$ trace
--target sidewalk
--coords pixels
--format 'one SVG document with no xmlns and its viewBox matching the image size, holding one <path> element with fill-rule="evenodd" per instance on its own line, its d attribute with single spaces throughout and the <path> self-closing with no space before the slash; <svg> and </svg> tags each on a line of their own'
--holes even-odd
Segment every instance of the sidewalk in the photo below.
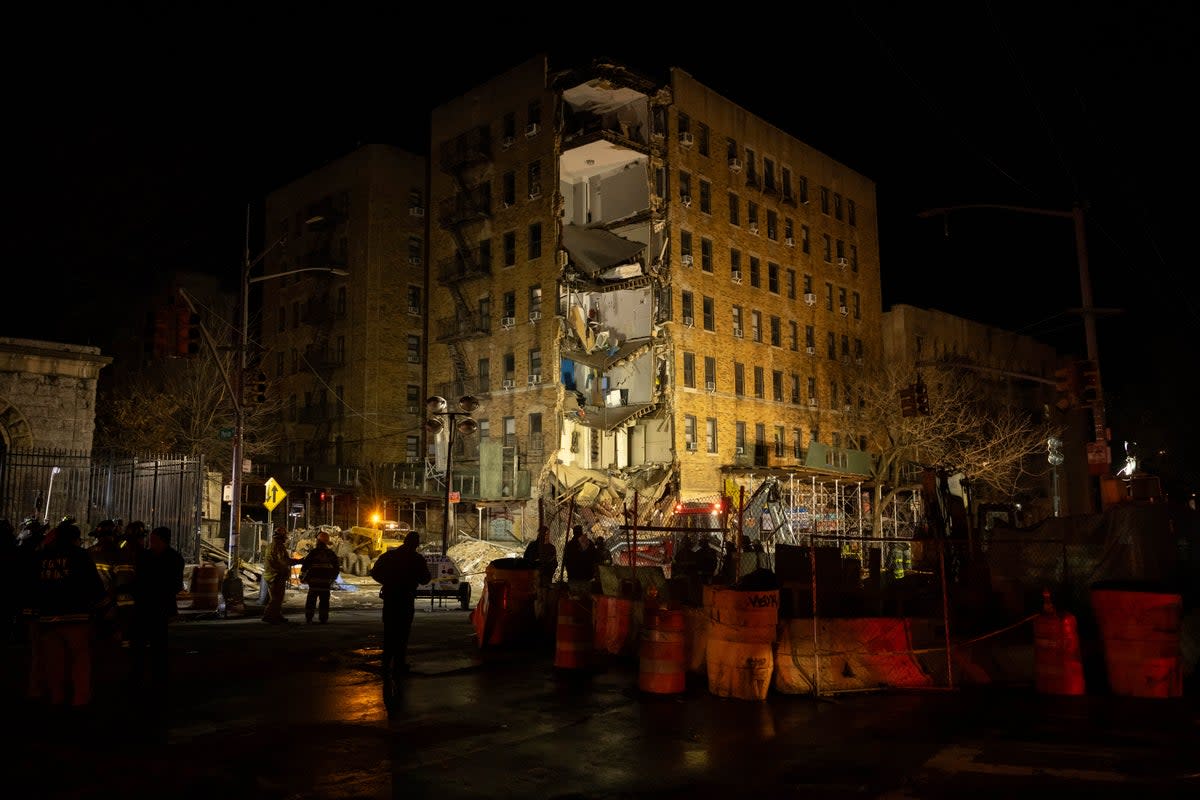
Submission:
<svg viewBox="0 0 1200 800">
<path fill-rule="evenodd" d="M 370 577 L 341 575 L 330 593 L 330 610 L 333 615 L 340 609 L 382 609 L 383 601 L 379 594 L 380 585 Z M 180 622 L 225 618 L 222 598 L 218 598 L 218 608 L 204 605 L 197 607 L 194 598 L 184 596 L 178 602 Z M 304 620 L 304 609 L 307 596 L 307 586 L 290 583 L 284 598 L 283 610 L 286 617 Z M 260 585 L 243 577 L 245 613 L 236 615 L 242 617 L 261 617 L 266 604 L 260 600 Z"/>
</svg>

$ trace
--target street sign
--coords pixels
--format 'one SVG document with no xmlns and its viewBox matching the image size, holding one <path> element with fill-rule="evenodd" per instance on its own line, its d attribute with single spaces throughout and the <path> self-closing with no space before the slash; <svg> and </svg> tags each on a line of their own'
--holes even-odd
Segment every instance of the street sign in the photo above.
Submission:
<svg viewBox="0 0 1200 800">
<path fill-rule="evenodd" d="M 460 492 L 456 491 L 451 491 L 449 494 L 449 501 L 451 504 L 455 504 L 459 503 L 461 499 Z"/>
<path fill-rule="evenodd" d="M 232 440 L 233 436 L 233 428 L 221 428 L 219 432 L 219 439 L 225 441 Z"/>
<path fill-rule="evenodd" d="M 263 504 L 268 511 L 273 511 L 280 502 L 287 496 L 287 492 L 272 478 L 268 478 L 264 485 L 265 497 Z"/>
</svg>

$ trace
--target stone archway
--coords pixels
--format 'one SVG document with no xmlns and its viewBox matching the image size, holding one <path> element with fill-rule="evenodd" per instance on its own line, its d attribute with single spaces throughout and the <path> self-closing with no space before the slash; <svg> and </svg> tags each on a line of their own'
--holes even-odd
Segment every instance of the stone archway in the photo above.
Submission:
<svg viewBox="0 0 1200 800">
<path fill-rule="evenodd" d="M 22 412 L 14 405 L 5 398 L 0 397 L 0 456 L 14 450 L 29 449 L 33 447 L 33 437 L 30 425 Z"/>
</svg>

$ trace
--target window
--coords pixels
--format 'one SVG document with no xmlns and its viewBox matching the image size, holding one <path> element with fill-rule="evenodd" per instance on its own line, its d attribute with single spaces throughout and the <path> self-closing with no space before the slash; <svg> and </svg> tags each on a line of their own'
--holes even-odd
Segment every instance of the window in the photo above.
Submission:
<svg viewBox="0 0 1200 800">
<path fill-rule="evenodd" d="M 730 253 L 731 276 L 736 277 L 740 277 L 741 271 L 741 254 L 739 250 L 731 248 Z"/>
<path fill-rule="evenodd" d="M 832 238 L 827 234 L 823 234 L 823 255 L 825 262 L 832 262 Z"/>
<path fill-rule="evenodd" d="M 772 371 L 772 397 L 775 402 L 783 402 L 783 372 L 778 370 Z"/>
<path fill-rule="evenodd" d="M 529 293 L 529 309 L 531 316 L 533 312 L 540 312 L 542 300 L 542 288 L 538 285 L 530 286 Z"/>
<path fill-rule="evenodd" d="M 784 232 L 785 242 L 789 244 L 794 244 L 794 224 L 792 219 L 789 217 L 784 219 Z"/>
<path fill-rule="evenodd" d="M 759 399 L 763 399 L 765 391 L 764 370 L 763 366 L 755 366 L 753 371 L 754 379 L 754 396 Z"/>
<path fill-rule="evenodd" d="M 686 113 L 680 112 L 677 115 L 677 125 L 679 133 L 689 133 L 691 128 L 690 123 L 690 118 Z"/>
<path fill-rule="evenodd" d="M 771 158 L 763 157 L 763 191 L 773 193 L 777 192 L 776 178 L 774 161 Z"/>
<path fill-rule="evenodd" d="M 692 232 L 684 230 L 680 232 L 680 252 L 681 256 L 692 256 Z"/>
<path fill-rule="evenodd" d="M 755 430 L 756 464 L 759 453 L 765 458 L 766 450 L 766 446 L 765 425 L 762 423 L 755 423 Z"/>
<path fill-rule="evenodd" d="M 293 329 L 297 329 L 300 324 L 300 305 L 299 301 L 293 301 L 291 310 L 292 326 Z"/>
<path fill-rule="evenodd" d="M 774 432 L 774 452 L 776 457 L 781 457 L 784 455 L 785 441 L 785 429 L 783 426 L 777 425 Z"/>
<path fill-rule="evenodd" d="M 529 351 L 528 358 L 529 375 L 540 375 L 542 371 L 541 367 L 542 367 L 541 357 L 539 348 L 534 348 Z"/>
<path fill-rule="evenodd" d="M 710 155 L 710 129 L 705 123 L 697 123 L 696 138 L 696 143 L 699 154 L 706 157 Z"/>
<path fill-rule="evenodd" d="M 667 111 L 666 106 L 656 105 L 651 108 L 651 127 L 653 136 L 665 136 L 667 129 Z"/>
<path fill-rule="evenodd" d="M 483 331 L 490 331 L 491 309 L 491 301 L 490 296 L 480 297 L 478 304 L 478 309 L 479 329 Z"/>
<path fill-rule="evenodd" d="M 512 318 L 516 317 L 516 295 L 515 291 L 508 291 L 503 294 L 502 299 L 502 316 Z"/>
<path fill-rule="evenodd" d="M 679 194 L 681 201 L 686 205 L 690 205 L 692 200 L 691 193 L 691 177 L 688 172 L 680 171 L 678 176 L 679 188 Z"/>
<path fill-rule="evenodd" d="M 851 243 L 850 248 L 850 255 L 849 259 L 852 273 L 858 273 L 858 259 L 857 246 Z"/>
<path fill-rule="evenodd" d="M 808 204 L 809 198 L 808 180 L 806 176 L 798 176 L 798 198 L 801 204 Z"/>
<path fill-rule="evenodd" d="M 691 450 L 695 448 L 696 442 L 696 417 L 691 415 L 685 415 L 684 420 L 684 437 L 686 445 L 686 449 Z"/>
<path fill-rule="evenodd" d="M 839 263 L 845 258 L 845 242 L 839 238 L 836 242 L 836 255 L 838 259 Z"/>
<path fill-rule="evenodd" d="M 705 238 L 701 238 L 701 267 L 704 272 L 713 273 L 713 243 L 711 239 Z"/>
<path fill-rule="evenodd" d="M 796 321 L 789 321 L 790 337 L 789 336 L 790 348 L 793 351 L 798 351 L 798 336 L 799 326 Z"/>
<path fill-rule="evenodd" d="M 827 357 L 832 360 L 836 360 L 836 336 L 834 332 L 827 332 Z"/>
<path fill-rule="evenodd" d="M 768 262 L 768 281 L 767 288 L 772 294 L 780 294 L 780 266 L 772 262 Z"/>
<path fill-rule="evenodd" d="M 735 363 L 734 367 L 735 373 L 735 386 L 734 384 L 735 395 L 740 396 L 744 396 L 745 392 L 745 371 L 743 363 Z"/>
<path fill-rule="evenodd" d="M 737 305 L 732 305 L 732 312 L 733 330 L 735 331 L 735 335 L 743 330 L 742 308 Z"/>
<path fill-rule="evenodd" d="M 701 179 L 699 182 L 699 207 L 701 212 L 708 214 L 712 214 L 712 187 L 709 181 Z"/>
<path fill-rule="evenodd" d="M 336 303 L 336 313 L 339 318 L 344 318 L 347 313 L 347 304 L 348 302 L 347 287 L 342 286 L 338 288 Z"/>
<path fill-rule="evenodd" d="M 805 274 L 803 277 L 803 292 L 806 294 L 813 294 L 813 276 L 809 274 Z"/>
<path fill-rule="evenodd" d="M 528 258 L 532 260 L 540 257 L 542 253 L 542 224 L 540 222 L 529 225 Z"/>
<path fill-rule="evenodd" d="M 742 421 L 737 421 L 735 424 L 735 442 L 738 453 L 744 453 L 746 446 L 746 423 Z"/>
<path fill-rule="evenodd" d="M 299 360 L 299 354 L 297 348 L 291 348 L 290 355 L 290 373 L 294 375 L 298 372 Z"/>
<path fill-rule="evenodd" d="M 410 264 L 422 264 L 423 244 L 421 238 L 417 237 L 409 237 L 407 246 L 408 258 Z"/>
<path fill-rule="evenodd" d="M 706 418 L 706 451 L 710 453 L 716 453 L 718 445 L 717 436 L 717 420 L 714 418 Z"/>
<path fill-rule="evenodd" d="M 759 184 L 756 166 L 756 155 L 754 151 L 747 147 L 745 150 L 745 159 L 746 181 L 748 185 L 757 187 Z"/>
<path fill-rule="evenodd" d="M 806 348 L 815 348 L 815 327 L 812 325 L 805 325 L 805 340 Z"/>
<path fill-rule="evenodd" d="M 830 213 L 831 201 L 831 197 L 830 190 L 826 187 L 821 186 L 819 191 L 820 195 L 820 209 L 822 213 L 827 215 Z"/>
<path fill-rule="evenodd" d="M 515 417 L 511 416 L 506 416 L 502 418 L 503 436 L 503 443 L 508 446 L 512 446 L 516 444 L 516 426 Z"/>
<path fill-rule="evenodd" d="M 857 320 L 861 319 L 861 297 L 858 291 L 852 292 L 852 311 L 854 319 Z"/>
<path fill-rule="evenodd" d="M 738 146 L 736 140 L 727 137 L 726 146 L 726 157 L 731 161 L 738 158 Z"/>
<path fill-rule="evenodd" d="M 706 387 L 710 386 L 715 388 L 716 380 L 716 358 L 712 356 L 706 356 L 704 359 L 704 376 Z"/>
<path fill-rule="evenodd" d="M 767 238 L 773 241 L 778 241 L 778 216 L 776 212 L 772 210 L 768 210 L 766 215 L 767 229 Z"/>
<path fill-rule="evenodd" d="M 516 133 L 516 116 L 514 112 L 506 112 L 502 118 L 502 136 L 505 138 L 514 138 Z"/>
<path fill-rule="evenodd" d="M 729 222 L 733 225 L 740 225 L 740 220 L 739 198 L 736 194 L 730 193 L 728 195 L 729 213 Z"/>
<path fill-rule="evenodd" d="M 782 347 L 782 338 L 781 319 L 777 316 L 770 317 L 770 342 L 772 346 L 778 347 Z"/>
<path fill-rule="evenodd" d="M 748 201 L 747 206 L 747 217 L 748 225 L 752 232 L 756 231 L 758 224 L 758 204 L 752 201 Z"/>
<path fill-rule="evenodd" d="M 540 125 L 541 121 L 541 103 L 537 99 L 528 104 L 527 119 L 527 123 L 530 125 Z"/>
<path fill-rule="evenodd" d="M 861 362 L 864 354 L 863 343 L 862 338 L 856 338 L 854 341 L 854 355 L 857 360 Z"/>
<path fill-rule="evenodd" d="M 510 207 L 515 204 L 516 198 L 516 191 L 515 172 L 509 171 L 503 174 L 501 183 L 502 187 L 502 202 L 505 207 Z"/>
<path fill-rule="evenodd" d="M 850 226 L 856 226 L 856 207 L 855 202 L 851 199 L 847 199 L 847 221 Z"/>
<path fill-rule="evenodd" d="M 793 457 L 798 460 L 802 458 L 802 431 L 798 428 L 793 428 Z"/>
<path fill-rule="evenodd" d="M 540 161 L 535 160 L 530 163 L 527 168 L 528 190 L 530 199 L 534 199 L 541 196 L 542 190 L 540 171 Z"/>
<path fill-rule="evenodd" d="M 835 219 L 839 220 L 843 220 L 843 213 L 842 196 L 838 193 L 834 192 L 833 195 L 833 210 Z"/>
<path fill-rule="evenodd" d="M 409 363 L 421 363 L 421 337 L 417 335 L 407 335 L 407 357 Z"/>
<path fill-rule="evenodd" d="M 715 331 L 715 300 L 711 297 L 705 296 L 702 300 L 703 329 L 707 331 Z"/>
<path fill-rule="evenodd" d="M 477 391 L 483 392 L 487 392 L 491 390 L 490 381 L 490 360 L 487 358 L 480 358 L 477 362 Z"/>
<path fill-rule="evenodd" d="M 789 269 L 787 271 L 787 298 L 791 300 L 796 299 L 796 274 L 795 270 Z"/>
<path fill-rule="evenodd" d="M 417 409 L 417 413 L 421 413 L 421 407 L 423 404 L 421 398 L 421 386 L 414 384 L 408 384 L 406 387 L 406 402 L 409 407 Z"/>
<path fill-rule="evenodd" d="M 825 300 L 826 310 L 832 311 L 833 309 L 834 288 L 832 284 L 827 282 L 825 285 Z"/>
<path fill-rule="evenodd" d="M 282 333 L 286 328 L 286 306 L 280 306 L 278 316 L 277 331 Z"/>
<path fill-rule="evenodd" d="M 681 292 L 681 313 L 684 318 L 694 318 L 694 310 L 693 295 L 691 291 L 685 291 L 687 290 Z"/>
<path fill-rule="evenodd" d="M 504 254 L 504 267 L 510 267 L 515 266 L 517 257 L 516 250 L 516 235 L 514 231 L 504 232 L 502 239 Z"/>
<path fill-rule="evenodd" d="M 839 406 L 839 384 L 835 381 L 830 381 L 830 407 L 835 408 Z"/>
<path fill-rule="evenodd" d="M 850 348 L 849 337 L 845 335 L 840 336 L 841 344 L 841 355 L 847 359 L 850 357 Z"/>
<path fill-rule="evenodd" d="M 407 286 L 407 300 L 408 310 L 419 313 L 422 308 L 422 288 L 418 286 Z"/>
<path fill-rule="evenodd" d="M 800 241 L 802 254 L 810 254 L 810 227 L 802 224 L 800 229 L 801 231 L 801 239 Z"/>
<path fill-rule="evenodd" d="M 795 373 L 791 373 L 791 402 L 794 404 L 800 404 L 800 376 Z"/>
<path fill-rule="evenodd" d="M 750 285 L 757 288 L 760 284 L 760 262 L 757 256 L 750 256 L 749 260 L 750 278 Z"/>
<path fill-rule="evenodd" d="M 847 291 L 845 287 L 838 287 L 838 304 L 839 308 L 847 306 Z"/>
<path fill-rule="evenodd" d="M 761 312 L 755 310 L 751 312 L 752 339 L 756 342 L 762 342 Z"/>
<path fill-rule="evenodd" d="M 695 388 L 695 357 L 694 353 L 685 351 L 683 354 L 683 385 L 688 388 Z"/>
<path fill-rule="evenodd" d="M 281 350 L 275 353 L 275 377 L 283 377 L 284 373 L 284 354 Z"/>
<path fill-rule="evenodd" d="M 783 201 L 790 204 L 794 204 L 795 200 L 792 191 L 792 178 L 790 169 L 786 167 L 781 167 L 781 195 Z"/>
</svg>

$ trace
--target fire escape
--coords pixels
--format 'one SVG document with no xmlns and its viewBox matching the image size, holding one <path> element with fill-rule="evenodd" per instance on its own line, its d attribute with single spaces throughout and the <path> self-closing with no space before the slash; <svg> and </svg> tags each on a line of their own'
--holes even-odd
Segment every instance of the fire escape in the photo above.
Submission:
<svg viewBox="0 0 1200 800">
<path fill-rule="evenodd" d="M 490 132 L 486 126 L 478 126 L 441 145 L 440 168 L 453 178 L 456 193 L 439 204 L 438 224 L 453 238 L 456 253 L 437 264 L 436 278 L 439 285 L 446 287 L 453 299 L 454 315 L 436 321 L 436 340 L 448 346 L 452 370 L 452 387 L 458 389 L 452 395 L 470 393 L 468 367 L 460 342 L 486 336 L 490 329 L 490 319 L 485 318 L 482 310 L 472 309 L 462 292 L 462 284 L 490 274 L 491 251 L 485 247 L 473 246 L 467 234 L 468 229 L 491 217 L 491 191 L 489 182 L 472 181 L 473 170 L 491 161 Z"/>
<path fill-rule="evenodd" d="M 314 384 L 317 388 L 312 397 L 326 400 L 305 409 L 306 421 L 312 424 L 312 432 L 303 447 L 305 461 L 312 463 L 328 463 L 333 416 L 336 412 L 335 399 L 326 397 L 320 387 L 333 385 L 333 371 L 343 365 L 344 353 L 331 349 L 332 330 L 336 321 L 345 312 L 336 306 L 336 299 L 332 293 L 333 274 L 326 272 L 312 272 L 304 278 L 311 282 L 312 290 L 303 308 L 302 321 L 311 332 L 312 342 L 305 347 L 304 356 L 307 368 L 316 378 Z M 296 268 L 313 267 L 346 269 L 346 257 L 335 245 L 337 226 L 332 225 L 316 234 L 312 248 L 297 260 Z"/>
</svg>

